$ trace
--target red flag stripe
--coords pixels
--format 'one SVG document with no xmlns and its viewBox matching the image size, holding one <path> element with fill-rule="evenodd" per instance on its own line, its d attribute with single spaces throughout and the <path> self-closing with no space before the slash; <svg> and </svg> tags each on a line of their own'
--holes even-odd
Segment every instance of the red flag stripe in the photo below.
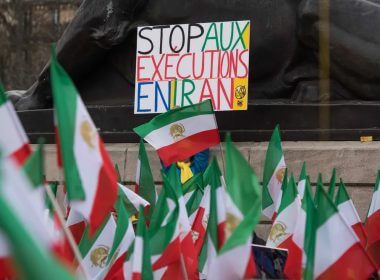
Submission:
<svg viewBox="0 0 380 280">
<path fill-rule="evenodd" d="M 161 148 L 156 151 L 163 162 L 165 166 L 169 166 L 171 163 L 184 160 L 188 158 L 201 151 L 220 143 L 219 133 L 217 129 L 212 129 L 214 130 L 209 130 L 198 133 L 185 138 L 175 143 Z"/>
</svg>

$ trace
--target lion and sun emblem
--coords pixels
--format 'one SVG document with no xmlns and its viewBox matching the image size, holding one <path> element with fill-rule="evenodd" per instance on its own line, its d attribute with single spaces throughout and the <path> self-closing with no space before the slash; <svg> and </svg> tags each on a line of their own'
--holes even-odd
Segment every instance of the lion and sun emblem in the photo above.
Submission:
<svg viewBox="0 0 380 280">
<path fill-rule="evenodd" d="M 240 107 L 244 106 L 243 105 L 243 101 L 242 99 L 246 96 L 247 92 L 246 87 L 245 85 L 239 85 L 235 87 L 235 96 L 238 101 L 237 100 L 237 105 Z"/>
<path fill-rule="evenodd" d="M 103 245 L 99 245 L 98 247 L 91 251 L 90 256 L 90 258 L 92 266 L 103 268 L 106 266 L 106 262 L 108 257 L 110 247 Z"/>
<path fill-rule="evenodd" d="M 287 227 L 284 223 L 280 222 L 278 222 L 273 225 L 269 235 L 269 240 L 273 242 L 273 243 L 277 245 L 284 241 L 289 235 L 290 234 L 286 232 L 287 228 Z"/>
<path fill-rule="evenodd" d="M 85 120 L 81 122 L 80 127 L 80 134 L 82 138 L 86 144 L 90 149 L 95 149 L 96 145 L 97 137 L 97 131 L 93 127 L 88 120 Z"/>
<path fill-rule="evenodd" d="M 178 141 L 184 138 L 185 136 L 184 137 L 185 128 L 183 124 L 179 123 L 176 123 L 170 126 L 170 135 L 172 136 L 173 140 Z"/>
</svg>

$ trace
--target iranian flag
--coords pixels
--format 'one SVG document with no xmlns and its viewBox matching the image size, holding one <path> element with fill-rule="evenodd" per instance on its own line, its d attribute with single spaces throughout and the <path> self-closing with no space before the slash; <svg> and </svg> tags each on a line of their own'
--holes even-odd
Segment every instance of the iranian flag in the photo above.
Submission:
<svg viewBox="0 0 380 280">
<path fill-rule="evenodd" d="M 140 140 L 139 151 L 136 169 L 135 192 L 139 195 L 144 199 L 149 202 L 150 206 L 146 214 L 146 218 L 148 222 L 149 222 L 154 209 L 157 198 L 157 196 L 153 177 L 151 169 L 145 148 L 143 140 Z"/>
<path fill-rule="evenodd" d="M 307 176 L 306 169 L 306 163 L 304 162 L 302 166 L 302 168 L 300 173 L 298 182 L 297 186 L 297 190 L 299 195 L 301 199 L 302 200 L 304 196 L 305 189 Z"/>
<path fill-rule="evenodd" d="M 197 153 L 220 143 L 219 133 L 211 102 L 209 99 L 200 103 L 171 110 L 156 117 L 147 123 L 135 128 L 134 131 L 142 138 L 154 147 L 165 166 L 169 166 L 171 163 L 185 160 Z"/>
<path fill-rule="evenodd" d="M 185 183 L 182 187 L 183 191 L 183 195 L 186 206 L 186 208 L 189 218 L 190 223 L 192 224 L 194 220 L 200 205 L 203 198 L 204 193 L 203 182 L 202 173 L 198 173 Z"/>
<path fill-rule="evenodd" d="M 70 207 L 81 213 L 88 222 L 90 227 L 90 234 L 94 233 L 102 223 L 112 209 L 117 196 L 117 176 L 109 156 L 93 122 L 73 83 L 65 71 L 59 64 L 54 52 L 52 50 L 51 67 L 50 65 L 51 72 L 52 94 L 58 123 L 59 141 L 60 145 L 68 199 L 70 202 Z"/>
<path fill-rule="evenodd" d="M 118 196 L 123 202 L 125 206 L 127 211 L 131 216 L 137 214 L 139 209 L 140 205 L 144 207 L 147 211 L 148 210 L 150 206 L 149 202 L 144 199 L 140 196 L 125 186 L 124 186 L 119 183 L 118 184 Z"/>
<path fill-rule="evenodd" d="M 163 173 L 163 189 L 162 189 L 155 207 L 149 228 L 149 234 L 151 238 L 151 254 L 152 266 L 155 276 L 159 278 L 169 279 L 174 276 L 171 271 L 168 271 L 168 266 L 179 262 L 180 258 L 180 240 L 179 217 L 179 205 L 177 196 L 167 177 Z"/>
<path fill-rule="evenodd" d="M 373 194 L 372 193 L 372 198 L 365 223 L 365 227 L 368 238 L 367 245 L 367 251 L 373 258 L 376 262 L 380 268 L 380 187 L 379 189 L 380 181 L 380 171 L 379 169 L 377 176 Z"/>
<path fill-rule="evenodd" d="M 281 197 L 282 193 L 281 187 L 286 166 L 282 149 L 279 126 L 277 125 L 274 130 L 271 137 L 267 150 L 264 168 L 263 182 L 262 195 L 262 210 L 264 215 L 273 220 L 274 220 L 281 201 Z"/>
<path fill-rule="evenodd" d="M 191 224 L 191 232 L 193 239 L 196 255 L 199 256 L 203 245 L 207 227 L 209 217 L 210 209 L 210 187 L 209 185 L 204 188 L 203 196 L 198 208 L 194 213 L 189 219 Z"/>
<path fill-rule="evenodd" d="M 41 214 L 41 205 L 37 200 L 33 189 L 27 176 L 16 164 L 13 160 L 2 158 L 0 160 L 0 232 L 2 235 L 1 240 L 6 241 L 6 245 L 14 260 L 17 265 L 17 272 L 20 278 L 37 279 L 71 279 L 70 275 L 59 263 L 51 253 L 52 238 Z"/>
<path fill-rule="evenodd" d="M 285 171 L 283 192 L 279 209 L 268 238 L 266 245 L 270 247 L 288 249 L 288 255 L 284 270 L 284 274 L 290 279 L 301 279 L 302 273 L 302 253 L 304 237 L 303 234 L 305 228 L 301 226 L 305 221 L 305 215 L 301 215 L 301 202 L 297 190 L 293 176 L 290 179 L 288 184 L 287 181 L 287 171 Z M 297 225 L 299 221 L 301 224 Z"/>
<path fill-rule="evenodd" d="M 256 267 L 253 258 L 251 245 L 252 235 L 261 216 L 261 203 L 260 186 L 257 178 L 249 163 L 232 143 L 229 135 L 227 135 L 226 142 L 226 185 L 227 189 L 226 202 L 226 242 L 219 251 L 217 257 L 212 260 L 210 266 L 208 274 L 209 279 L 236 279 L 251 278 L 256 275 Z"/>
<path fill-rule="evenodd" d="M 199 261 L 198 270 L 204 277 L 208 275 L 208 270 L 211 262 L 217 255 L 219 251 L 224 244 L 226 238 L 225 229 L 226 220 L 225 189 L 224 181 L 219 167 L 216 158 L 214 157 L 204 173 L 204 179 L 205 189 L 210 188 L 209 216 L 205 235 L 203 245 L 199 254 Z"/>
<path fill-rule="evenodd" d="M 123 267 L 125 259 L 129 253 L 129 249 L 135 238 L 135 235 L 131 220 L 127 211 L 121 198 L 118 199 L 115 206 L 117 215 L 117 223 L 116 230 L 112 245 L 108 255 L 106 269 L 102 272 L 106 275 L 103 277 L 105 280 L 116 279 L 122 279 L 123 275 Z"/>
<path fill-rule="evenodd" d="M 146 227 L 146 223 L 144 215 L 144 210 L 141 206 L 139 213 L 139 218 L 137 227 L 136 232 L 136 237 L 134 241 L 130 247 L 129 246 L 128 252 L 123 258 L 123 262 L 118 271 L 111 277 L 107 276 L 104 280 L 119 279 L 117 280 L 128 279 L 135 280 L 146 279 L 148 280 L 153 278 L 150 249 L 150 245 L 148 231 Z"/>
<path fill-rule="evenodd" d="M 7 99 L 2 86 L 0 82 L 0 131 L 2 131 L 2 137 L 0 137 L 0 146 L 5 156 L 9 156 L 16 160 L 19 165 L 22 165 L 31 153 L 29 141 L 15 110 L 15 109 L 11 101 Z"/>
<path fill-rule="evenodd" d="M 89 231 L 89 227 L 87 226 L 78 247 L 80 252 L 83 257 L 81 267 L 85 269 L 87 275 L 92 279 L 100 273 L 107 267 L 107 260 L 114 238 L 116 230 L 116 224 L 114 219 L 112 215 L 109 215 L 99 229 L 91 237 Z M 82 272 L 79 267 L 77 271 L 78 275 Z"/>
<path fill-rule="evenodd" d="M 360 242 L 364 248 L 366 246 L 367 238 L 366 232 L 354 205 L 348 193 L 342 180 L 340 180 L 339 188 L 337 194 L 335 203 L 340 213 L 343 217 L 347 223 L 353 230 L 356 234 L 360 241 Z M 331 199 L 330 192 L 329 194 Z"/>
<path fill-rule="evenodd" d="M 185 266 L 187 277 L 192 278 L 196 277 L 197 273 L 198 261 L 198 256 L 196 253 L 193 241 L 191 227 L 187 211 L 185 202 L 182 191 L 180 179 L 179 179 L 175 165 L 173 164 L 169 169 L 167 177 L 176 194 L 178 200 L 179 214 L 179 221 L 178 219 L 179 227 L 180 247 L 182 263 L 178 262 L 172 265 L 172 268 L 168 268 L 179 271 Z"/>
<path fill-rule="evenodd" d="M 315 219 L 315 246 L 314 269 L 314 279 L 368 279 L 377 270 L 375 265 L 368 256 L 357 237 L 350 227 L 339 213 L 339 211 L 334 204 L 326 192 L 321 186 L 317 186 L 319 189 L 319 194 L 317 202 L 317 211 Z"/>
</svg>

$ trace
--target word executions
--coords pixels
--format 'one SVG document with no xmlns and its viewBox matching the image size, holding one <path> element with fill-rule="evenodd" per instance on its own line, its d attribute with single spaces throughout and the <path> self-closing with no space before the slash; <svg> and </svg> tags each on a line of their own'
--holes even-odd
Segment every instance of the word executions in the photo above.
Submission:
<svg viewBox="0 0 380 280">
<path fill-rule="evenodd" d="M 137 34 L 136 77 L 135 92 L 135 114 L 165 112 L 171 108 L 178 106 L 185 106 L 201 102 L 206 99 L 211 99 L 215 110 L 246 110 L 248 99 L 249 52 L 250 32 L 250 21 L 233 21 L 229 22 L 150 26 L 139 27 Z"/>
</svg>

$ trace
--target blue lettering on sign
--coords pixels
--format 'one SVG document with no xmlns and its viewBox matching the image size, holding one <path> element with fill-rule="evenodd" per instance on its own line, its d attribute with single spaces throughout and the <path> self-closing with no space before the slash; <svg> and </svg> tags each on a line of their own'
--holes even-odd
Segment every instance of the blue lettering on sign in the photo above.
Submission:
<svg viewBox="0 0 380 280">
<path fill-rule="evenodd" d="M 143 99 L 150 97 L 147 95 L 142 95 L 142 86 L 146 85 L 150 85 L 154 83 L 152 82 L 140 82 L 138 83 L 137 84 L 137 112 L 151 112 L 151 109 L 143 109 L 142 110 L 140 102 L 142 98 Z"/>
</svg>

